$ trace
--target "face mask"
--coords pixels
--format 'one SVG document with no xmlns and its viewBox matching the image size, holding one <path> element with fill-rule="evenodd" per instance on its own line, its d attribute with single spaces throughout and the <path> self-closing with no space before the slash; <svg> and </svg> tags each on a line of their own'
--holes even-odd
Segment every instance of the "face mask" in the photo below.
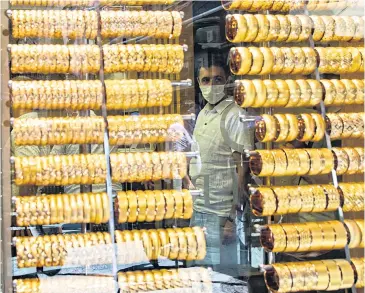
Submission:
<svg viewBox="0 0 365 293">
<path fill-rule="evenodd" d="M 200 88 L 203 96 L 206 101 L 210 104 L 215 104 L 222 100 L 225 96 L 225 91 L 224 93 L 225 85 L 215 85 L 211 86 L 209 85 L 207 86 L 201 86 Z"/>
</svg>

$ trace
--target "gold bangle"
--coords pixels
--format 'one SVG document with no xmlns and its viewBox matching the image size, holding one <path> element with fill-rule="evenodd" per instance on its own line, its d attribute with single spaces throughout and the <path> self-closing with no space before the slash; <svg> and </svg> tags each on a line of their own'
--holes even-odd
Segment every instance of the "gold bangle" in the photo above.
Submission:
<svg viewBox="0 0 365 293">
<path fill-rule="evenodd" d="M 344 92 L 347 93 L 343 95 L 344 97 L 342 103 L 349 104 L 354 104 L 357 94 L 357 88 L 354 82 L 352 82 L 352 80 L 347 79 L 343 79 L 338 83 L 342 83 L 344 87 Z"/>
<path fill-rule="evenodd" d="M 258 32 L 256 37 L 254 40 L 254 42 L 261 42 L 266 41 L 269 33 L 269 22 L 265 15 L 261 14 L 256 14 L 254 15 L 257 20 L 258 28 Z M 265 57 L 266 59 L 266 56 Z"/>
<path fill-rule="evenodd" d="M 365 157 L 364 148 L 360 147 L 356 147 L 354 148 L 355 150 L 359 155 L 360 160 L 359 164 L 359 168 L 357 173 L 364 173 L 365 166 L 364 168 L 365 162 Z"/>
<path fill-rule="evenodd" d="M 351 116 L 347 113 L 341 113 L 341 119 L 343 123 L 343 130 L 341 136 L 341 138 L 347 138 L 351 137 L 354 129 L 353 121 Z"/>
<path fill-rule="evenodd" d="M 262 230 L 260 234 L 260 241 L 261 245 L 266 251 L 279 252 L 284 252 L 286 249 L 286 244 L 287 244 L 285 231 L 284 230 L 281 225 L 277 224 L 266 225 Z"/>
<path fill-rule="evenodd" d="M 347 91 L 345 85 L 342 81 L 343 80 L 331 80 L 331 81 L 335 88 L 336 94 L 333 103 L 337 105 L 343 105 L 345 102 L 347 95 Z M 355 98 L 355 95 L 354 96 Z"/>
<path fill-rule="evenodd" d="M 335 160 L 332 152 L 331 151 L 331 150 L 325 148 L 321 148 L 323 149 L 320 149 L 321 155 L 321 174 L 327 174 L 331 172 L 335 167 Z"/>
<path fill-rule="evenodd" d="M 338 290 L 341 288 L 342 280 L 341 271 L 339 267 L 335 261 L 333 260 L 326 260 L 322 261 L 327 268 L 329 273 L 330 279 L 329 285 L 327 289 L 329 291 L 333 291 Z"/>
<path fill-rule="evenodd" d="M 341 285 L 341 289 L 345 289 L 350 288 L 352 287 L 355 281 L 355 274 L 354 270 L 349 261 L 342 259 L 338 259 L 334 260 L 341 271 L 342 278 L 340 279 L 342 280 Z"/>
<path fill-rule="evenodd" d="M 318 16 L 314 15 L 310 17 L 313 23 L 313 31 L 312 35 L 313 37 L 313 41 L 317 42 L 322 40 L 323 37 L 326 29 L 326 25 L 325 25 L 324 21 L 321 16 Z"/>
<path fill-rule="evenodd" d="M 295 223 L 294 225 L 298 232 L 300 241 L 299 247 L 297 250 L 297 252 L 304 252 L 309 251 L 311 250 L 312 240 L 312 236 L 310 228 L 306 223 Z"/>
<path fill-rule="evenodd" d="M 312 90 L 309 84 L 306 80 L 302 79 L 299 79 L 295 81 L 298 85 L 300 90 L 300 98 L 298 104 L 295 106 L 300 107 L 312 105 L 311 104 Z"/>
<path fill-rule="evenodd" d="M 265 187 L 259 187 L 255 192 L 255 193 L 250 196 L 250 205 L 253 213 L 257 216 L 267 216 L 272 215 L 277 213 L 278 201 L 273 189 Z"/>
<path fill-rule="evenodd" d="M 309 173 L 311 166 L 310 154 L 303 149 L 296 149 L 297 152 L 299 157 L 300 165 L 297 175 L 300 176 L 306 175 Z"/>
<path fill-rule="evenodd" d="M 272 71 L 274 64 L 274 56 L 270 48 L 262 47 L 260 47 L 260 49 L 264 57 L 264 62 L 261 70 L 259 74 L 262 75 L 270 74 Z M 265 95 L 266 97 L 266 92 Z"/>
<path fill-rule="evenodd" d="M 285 187 L 275 187 L 273 190 L 274 195 L 276 200 L 276 209 L 275 213 L 280 214 L 287 214 L 289 211 L 290 198 L 288 189 Z"/>
<path fill-rule="evenodd" d="M 318 212 L 325 211 L 325 210 L 327 206 L 327 197 L 322 186 L 315 186 L 315 185 L 311 187 L 311 188 L 314 199 L 314 206 L 312 212 Z"/>
<path fill-rule="evenodd" d="M 276 85 L 279 92 L 279 95 L 277 100 L 275 104 L 275 106 L 280 107 L 285 107 L 288 103 L 290 99 L 290 93 L 288 85 L 286 81 L 284 80 L 275 80 Z"/>
<path fill-rule="evenodd" d="M 364 93 L 365 95 L 364 88 L 364 81 L 359 79 L 354 79 L 351 81 L 353 81 L 357 89 L 357 93 L 355 101 L 356 104 L 363 104 L 364 102 Z"/>
<path fill-rule="evenodd" d="M 306 150 L 308 153 L 310 158 L 310 162 L 311 166 L 308 175 L 318 175 L 322 173 L 323 167 L 322 160 L 322 155 L 320 149 L 306 149 Z"/>
<path fill-rule="evenodd" d="M 250 80 L 236 80 L 235 83 L 234 95 L 236 103 L 243 108 L 251 107 L 255 102 L 256 98 L 256 90 L 254 85 L 252 81 Z"/>
<path fill-rule="evenodd" d="M 284 66 L 285 58 L 285 57 L 283 53 L 280 48 L 276 47 L 272 47 L 270 48 L 273 54 L 274 58 L 274 65 L 272 69 L 272 74 L 280 74 Z"/>
<path fill-rule="evenodd" d="M 315 134 L 315 123 L 313 117 L 309 114 L 300 114 L 298 117 L 299 129 L 302 131 L 299 131 L 299 136 L 296 138 L 300 141 L 311 141 Z"/>
<path fill-rule="evenodd" d="M 313 48 L 305 47 L 303 47 L 302 50 L 303 51 L 306 58 L 305 61 L 305 66 L 302 73 L 303 74 L 305 75 L 313 73 L 318 66 L 318 58 L 316 52 Z"/>
<path fill-rule="evenodd" d="M 271 284 L 270 280 L 272 280 L 267 277 L 268 272 L 266 270 L 265 273 L 265 281 L 268 288 L 274 290 L 277 288 L 277 292 L 291 292 L 291 289 L 293 285 L 293 282 L 290 271 L 287 265 L 283 263 L 279 264 L 280 263 L 277 263 L 273 265 L 273 268 L 278 280 L 278 284 L 274 286 L 275 285 Z"/>
<path fill-rule="evenodd" d="M 336 240 L 336 236 L 335 231 L 333 227 L 330 223 L 329 221 L 327 222 L 318 222 L 318 224 L 320 227 L 322 231 L 323 235 L 322 250 L 332 250 L 335 245 Z"/>
<path fill-rule="evenodd" d="M 268 18 L 269 24 L 269 32 L 266 41 L 270 42 L 271 41 L 275 41 L 278 39 L 280 32 L 280 30 L 281 28 L 279 19 L 274 15 L 266 15 L 267 20 Z"/>
<path fill-rule="evenodd" d="M 292 74 L 290 73 L 294 70 L 295 62 L 295 57 L 290 47 L 282 47 L 280 48 L 284 55 L 284 66 L 280 73 L 281 74 Z"/>
<path fill-rule="evenodd" d="M 265 107 L 271 107 L 276 105 L 277 100 L 279 96 L 279 91 L 275 82 L 276 81 L 266 79 L 265 81 L 264 79 L 264 83 L 266 87 L 266 90 L 267 94 L 265 104 L 262 106 Z"/>
<path fill-rule="evenodd" d="M 312 23 L 313 23 L 310 17 L 306 15 L 297 15 L 301 23 L 301 32 L 299 36 L 298 41 L 306 41 L 308 40 L 312 30 Z"/>
<path fill-rule="evenodd" d="M 274 171 L 272 174 L 272 176 L 286 176 L 287 172 L 287 168 L 288 164 L 286 156 L 284 151 L 280 149 L 276 150 L 272 150 L 274 161 L 274 167 L 275 165 Z"/>
<path fill-rule="evenodd" d="M 226 32 L 226 36 L 228 40 L 228 41 L 236 43 L 237 42 L 244 42 L 245 40 L 246 35 L 248 32 L 248 25 L 246 19 L 243 15 L 238 14 L 234 14 L 232 15 L 227 15 L 226 18 L 226 27 L 225 25 Z"/>
<path fill-rule="evenodd" d="M 252 57 L 252 65 L 248 73 L 246 74 L 251 75 L 255 75 L 260 73 L 263 67 L 264 61 L 264 56 L 260 49 L 256 47 L 248 47 Z"/>
<path fill-rule="evenodd" d="M 290 94 L 290 98 L 286 106 L 287 107 L 296 107 L 299 102 L 301 96 L 301 92 L 300 88 L 298 84 L 295 80 L 286 80 L 286 83 L 288 86 Z"/>
<path fill-rule="evenodd" d="M 291 74 L 302 74 L 304 70 L 306 63 L 306 56 L 303 50 L 299 47 L 291 47 L 292 51 L 295 57 L 294 68 Z"/>
<path fill-rule="evenodd" d="M 290 114 L 285 114 L 287 120 L 289 124 L 289 130 L 287 138 L 286 136 L 286 141 L 292 141 L 296 139 L 299 133 L 298 121 L 296 115 Z"/>
<path fill-rule="evenodd" d="M 334 105 L 335 103 L 336 96 L 337 94 L 336 89 L 333 83 L 329 80 L 321 80 L 321 83 L 325 92 L 325 96 L 324 101 L 325 105 Z"/>
<path fill-rule="evenodd" d="M 365 240 L 365 232 L 364 234 L 365 228 L 365 222 L 364 220 L 356 219 L 355 220 L 355 221 L 359 227 L 362 233 L 362 237 L 361 241 L 359 245 L 359 248 L 364 248 Z"/>
<path fill-rule="evenodd" d="M 274 116 L 265 114 L 261 115 L 262 120 L 256 122 L 256 127 L 255 131 L 256 137 L 259 141 L 263 142 L 267 142 L 272 141 L 274 140 L 277 133 L 276 124 L 276 120 L 275 122 Z"/>
<path fill-rule="evenodd" d="M 288 17 L 285 15 L 276 15 L 276 16 L 279 21 L 280 25 L 280 29 L 278 37 L 276 40 L 278 42 L 283 42 L 287 40 L 289 36 L 291 27 Z"/>
<path fill-rule="evenodd" d="M 293 176 L 298 174 L 300 166 L 300 159 L 298 153 L 296 149 L 291 149 L 285 148 L 287 149 L 283 149 L 283 150 L 286 155 L 288 164 L 287 167 L 287 176 Z"/>
<path fill-rule="evenodd" d="M 350 220 L 345 220 L 344 222 L 349 232 L 349 242 L 348 247 L 351 248 L 355 248 L 359 247 L 362 239 L 362 232 L 360 229 L 359 225 L 353 220 L 348 219 Z"/>
<path fill-rule="evenodd" d="M 329 130 L 330 138 L 334 140 L 337 139 L 341 138 L 343 132 L 344 126 L 344 124 L 342 120 L 340 115 L 335 113 L 328 113 L 325 117 L 329 120 L 329 124 L 330 128 Z"/>
<path fill-rule="evenodd" d="M 282 227 L 286 235 L 286 247 L 285 252 L 295 252 L 299 249 L 300 243 L 299 233 L 295 226 L 292 223 L 288 224 L 290 223 L 286 224 L 281 224 Z"/>
<path fill-rule="evenodd" d="M 289 269 L 291 274 L 292 280 L 293 285 L 291 290 L 294 292 L 298 291 L 303 290 L 303 289 L 305 285 L 305 279 L 302 271 L 303 267 L 298 262 L 298 266 L 294 263 L 289 263 L 288 266 Z"/>
<path fill-rule="evenodd" d="M 256 96 L 253 104 L 252 107 L 256 108 L 261 107 L 265 104 L 266 100 L 267 93 L 266 91 L 266 87 L 263 81 L 261 80 L 256 79 L 252 81 L 252 82 L 255 88 Z"/>
<path fill-rule="evenodd" d="M 334 185 L 330 185 L 326 184 L 328 185 L 321 185 L 327 197 L 327 205 L 325 210 L 328 211 L 334 211 L 338 209 L 341 205 L 340 195 L 338 189 L 333 186 Z"/>
<path fill-rule="evenodd" d="M 355 174 L 359 171 L 360 167 L 360 159 L 361 159 L 358 152 L 353 148 L 341 148 L 347 153 L 349 160 L 349 166 L 346 172 L 346 174 Z"/>
<path fill-rule="evenodd" d="M 244 14 L 244 16 L 246 20 L 248 28 L 247 34 L 244 41 L 247 42 L 253 42 L 256 38 L 259 31 L 259 26 L 257 18 L 252 14 Z"/>
<path fill-rule="evenodd" d="M 229 55 L 230 69 L 233 74 L 238 75 L 244 75 L 249 73 L 253 64 L 253 60 L 251 51 L 248 48 L 244 47 L 234 47 L 236 48 L 231 48 Z"/>
<path fill-rule="evenodd" d="M 315 201 L 314 194 L 313 194 L 311 189 L 310 186 L 299 186 L 298 188 L 298 192 L 296 193 L 301 199 L 302 203 L 302 207 L 300 212 L 312 212 L 314 207 Z"/>
<path fill-rule="evenodd" d="M 267 176 L 271 176 L 274 172 L 275 167 L 275 163 L 273 155 L 271 151 L 259 150 L 257 155 L 250 156 L 249 163 L 249 165 L 251 172 L 257 176 L 263 177 Z"/>
<path fill-rule="evenodd" d="M 355 268 L 357 279 L 355 283 L 355 287 L 358 288 L 363 288 L 365 284 L 365 266 L 364 259 L 363 257 L 361 258 L 351 258 L 351 262 Z"/>
<path fill-rule="evenodd" d="M 312 141 L 316 142 L 321 140 L 324 137 L 325 133 L 325 125 L 324 118 L 319 114 L 317 114 L 311 113 L 311 115 L 315 124 L 315 129 L 314 133 L 315 133 L 313 137 L 312 136 Z"/>
<path fill-rule="evenodd" d="M 276 142 L 281 142 L 286 141 L 289 131 L 289 122 L 286 118 L 286 115 L 284 114 L 275 114 L 273 115 L 276 122 L 277 133 L 274 140 Z"/>
<path fill-rule="evenodd" d="M 343 249 L 348 243 L 348 234 L 344 224 L 342 222 L 338 221 L 330 221 L 329 224 L 332 225 L 333 229 L 334 229 L 336 238 L 335 243 L 333 249 Z"/>
<path fill-rule="evenodd" d="M 332 151 L 334 155 L 335 167 L 335 168 L 337 175 L 341 175 L 346 173 L 349 168 L 350 162 L 350 158 L 348 153 L 342 148 L 332 148 Z"/>
</svg>

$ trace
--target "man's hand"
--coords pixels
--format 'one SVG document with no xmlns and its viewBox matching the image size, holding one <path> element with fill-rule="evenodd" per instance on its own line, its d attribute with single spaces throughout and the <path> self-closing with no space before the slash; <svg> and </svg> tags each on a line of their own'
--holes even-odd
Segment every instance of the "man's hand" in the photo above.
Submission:
<svg viewBox="0 0 365 293">
<path fill-rule="evenodd" d="M 230 221 L 227 219 L 223 229 L 223 239 L 222 244 L 225 245 L 229 244 L 235 241 L 236 237 L 236 228 L 235 223 Z"/>
</svg>

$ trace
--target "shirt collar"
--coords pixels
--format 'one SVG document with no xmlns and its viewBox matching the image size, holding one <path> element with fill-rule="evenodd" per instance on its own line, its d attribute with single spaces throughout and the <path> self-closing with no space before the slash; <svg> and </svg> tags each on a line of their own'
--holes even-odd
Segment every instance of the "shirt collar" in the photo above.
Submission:
<svg viewBox="0 0 365 293">
<path fill-rule="evenodd" d="M 227 97 L 220 102 L 220 103 L 215 106 L 214 105 L 214 110 L 218 112 L 219 114 L 223 114 L 221 113 L 229 106 L 233 103 L 234 103 L 233 97 L 231 96 L 229 96 Z"/>
</svg>

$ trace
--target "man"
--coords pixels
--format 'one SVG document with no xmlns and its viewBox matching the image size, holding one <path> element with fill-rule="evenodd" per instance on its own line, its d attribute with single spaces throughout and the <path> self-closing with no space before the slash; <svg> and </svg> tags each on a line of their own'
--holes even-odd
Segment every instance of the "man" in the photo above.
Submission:
<svg viewBox="0 0 365 293">
<path fill-rule="evenodd" d="M 203 96 L 207 103 L 198 116 L 193 135 L 201 158 L 190 160 L 189 173 L 192 181 L 188 183 L 203 191 L 204 196 L 196 198 L 194 202 L 194 213 L 191 224 L 206 227 L 207 251 L 207 257 L 197 264 L 212 266 L 217 270 L 223 270 L 237 264 L 236 223 L 237 209 L 242 210 L 245 200 L 245 195 L 247 168 L 242 155 L 244 149 L 252 149 L 254 144 L 251 126 L 246 122 L 241 122 L 240 117 L 247 115 L 245 111 L 236 105 L 232 96 L 227 95 L 228 88 L 228 74 L 224 60 L 219 54 L 208 54 L 207 62 L 200 67 L 197 72 L 199 87 Z"/>
</svg>

